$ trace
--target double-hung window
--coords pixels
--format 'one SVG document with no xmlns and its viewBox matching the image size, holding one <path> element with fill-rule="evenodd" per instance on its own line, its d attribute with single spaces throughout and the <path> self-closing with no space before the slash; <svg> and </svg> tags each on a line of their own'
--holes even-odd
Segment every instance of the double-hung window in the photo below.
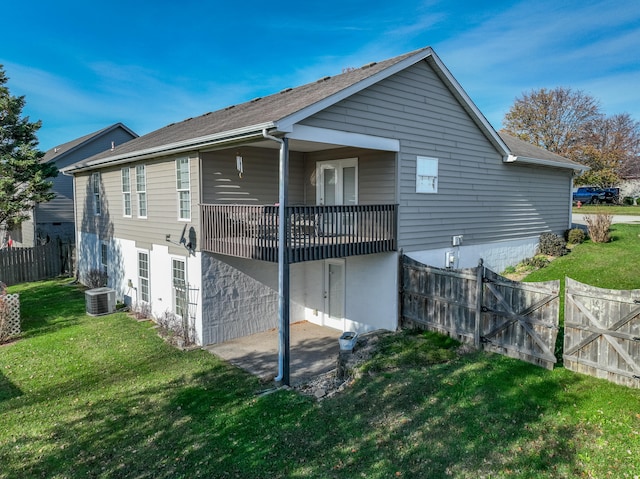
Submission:
<svg viewBox="0 0 640 479">
<path fill-rule="evenodd" d="M 417 157 L 416 168 L 416 193 L 437 193 L 438 189 L 438 158 L 422 157 Z"/>
<path fill-rule="evenodd" d="M 132 213 L 131 202 L 131 191 L 130 170 L 129 166 L 121 169 L 122 196 L 123 194 L 123 215 L 126 217 L 131 217 Z"/>
<path fill-rule="evenodd" d="M 143 218 L 147 218 L 147 207 L 146 184 L 146 176 L 145 165 L 136 165 L 136 188 L 138 199 L 138 217 Z"/>
<path fill-rule="evenodd" d="M 102 272 L 107 275 L 108 269 L 108 244 L 105 242 L 101 242 L 100 259 Z"/>
<path fill-rule="evenodd" d="M 172 277 L 174 293 L 174 311 L 176 315 L 182 318 L 186 318 L 188 311 L 188 290 L 186 280 L 186 276 L 185 261 L 178 259 L 172 259 Z"/>
<path fill-rule="evenodd" d="M 99 172 L 94 172 L 91 176 L 91 188 L 93 199 L 93 205 L 94 215 L 98 216 L 101 215 L 101 190 L 100 186 L 101 180 Z"/>
<path fill-rule="evenodd" d="M 178 217 L 182 220 L 190 220 L 191 207 L 190 186 L 190 177 L 189 158 L 180 158 L 176 160 L 176 187 L 178 195 Z"/>
<path fill-rule="evenodd" d="M 149 303 L 150 299 L 149 268 L 149 257 L 148 253 L 144 252 L 138 252 L 138 270 L 139 290 L 138 292 L 139 296 L 138 298 L 140 302 Z"/>
</svg>

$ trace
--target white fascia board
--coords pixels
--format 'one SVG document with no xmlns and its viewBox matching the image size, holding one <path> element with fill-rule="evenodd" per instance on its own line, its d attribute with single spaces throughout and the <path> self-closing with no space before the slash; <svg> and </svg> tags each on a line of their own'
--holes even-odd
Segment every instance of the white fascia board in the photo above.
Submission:
<svg viewBox="0 0 640 479">
<path fill-rule="evenodd" d="M 73 168 L 68 167 L 61 170 L 63 174 L 92 169 L 103 166 L 124 163 L 129 161 L 145 159 L 157 156 L 163 153 L 170 154 L 178 153 L 192 150 L 214 145 L 218 145 L 225 142 L 232 142 L 257 136 L 262 137 L 262 130 L 273 128 L 273 122 L 259 124 L 195 138 L 126 153 L 96 160 L 87 163 L 81 167 Z"/>
<path fill-rule="evenodd" d="M 332 144 L 378 150 L 400 152 L 400 144 L 399 140 L 362 134 L 302 125 L 292 125 L 292 133 L 287 133 L 285 136 L 290 139 Z"/>
<path fill-rule="evenodd" d="M 277 126 L 278 131 L 285 132 L 291 132 L 294 125 L 307 118 L 339 102 L 396 73 L 401 71 L 433 54 L 432 48 L 428 48 L 391 66 L 347 88 L 321 100 L 278 121 Z"/>
<path fill-rule="evenodd" d="M 510 154 L 506 160 L 503 161 L 506 163 L 513 163 L 517 162 L 522 163 L 535 165 L 553 167 L 557 168 L 570 169 L 582 172 L 589 170 L 590 168 L 586 166 L 570 163 L 565 163 L 557 161 L 526 157 L 521 156 L 517 156 Z"/>
<path fill-rule="evenodd" d="M 509 149 L 493 127 L 465 91 L 434 51 L 430 56 L 434 66 L 444 78 L 460 101 L 468 108 L 468 112 L 475 117 L 478 123 L 493 143 L 498 149 L 504 158 L 509 157 Z"/>
</svg>

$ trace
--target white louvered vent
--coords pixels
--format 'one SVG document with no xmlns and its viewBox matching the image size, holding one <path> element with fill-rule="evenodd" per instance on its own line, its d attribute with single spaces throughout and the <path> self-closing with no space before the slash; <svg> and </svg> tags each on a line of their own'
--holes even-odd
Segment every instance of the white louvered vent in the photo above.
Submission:
<svg viewBox="0 0 640 479">
<path fill-rule="evenodd" d="M 115 298 L 115 290 L 109 288 L 103 287 L 101 288 L 97 288 L 85 291 L 86 308 L 86 312 L 88 315 L 95 316 L 109 314 L 115 312 L 116 301 Z"/>
</svg>

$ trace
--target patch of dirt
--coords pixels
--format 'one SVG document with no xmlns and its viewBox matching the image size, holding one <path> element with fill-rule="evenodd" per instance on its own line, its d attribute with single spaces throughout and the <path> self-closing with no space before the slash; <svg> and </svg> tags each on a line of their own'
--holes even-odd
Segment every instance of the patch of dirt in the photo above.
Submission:
<svg viewBox="0 0 640 479">
<path fill-rule="evenodd" d="M 353 352 L 340 352 L 339 365 L 336 369 L 315 377 L 307 381 L 292 386 L 292 389 L 297 391 L 302 394 L 314 397 L 319 400 L 331 397 L 349 387 L 358 377 L 358 373 L 357 369 L 361 364 L 370 359 L 377 349 L 380 338 L 395 333 L 380 330 L 364 334 L 358 336 Z"/>
</svg>

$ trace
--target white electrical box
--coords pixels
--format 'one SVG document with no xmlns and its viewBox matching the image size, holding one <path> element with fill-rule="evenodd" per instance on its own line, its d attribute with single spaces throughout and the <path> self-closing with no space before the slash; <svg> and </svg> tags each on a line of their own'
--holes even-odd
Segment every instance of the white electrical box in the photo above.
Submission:
<svg viewBox="0 0 640 479">
<path fill-rule="evenodd" d="M 462 244 L 463 236 L 464 235 L 456 235 L 452 236 L 452 245 L 455 246 L 459 246 Z"/>
</svg>

